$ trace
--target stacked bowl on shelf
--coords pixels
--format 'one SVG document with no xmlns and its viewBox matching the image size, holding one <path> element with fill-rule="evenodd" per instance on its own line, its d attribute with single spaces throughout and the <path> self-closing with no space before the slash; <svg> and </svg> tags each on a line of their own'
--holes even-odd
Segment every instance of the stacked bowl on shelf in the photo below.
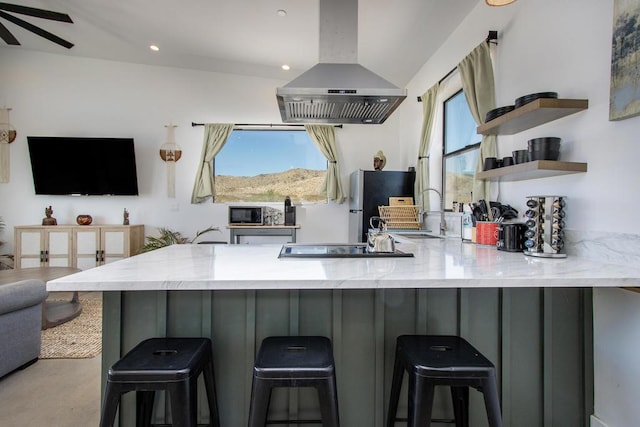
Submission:
<svg viewBox="0 0 640 427">
<path fill-rule="evenodd" d="M 519 164 L 531 161 L 540 160 L 558 160 L 560 147 L 561 139 L 557 137 L 543 137 L 532 139 L 528 141 L 528 146 L 526 150 L 516 150 L 512 152 L 512 156 L 503 158 L 501 162 L 497 162 L 496 167 L 505 166 L 512 164 Z M 548 98 L 557 99 L 558 96 L 557 92 L 540 92 L 519 97 L 516 99 L 514 105 L 510 105 L 496 108 L 488 112 L 485 117 L 485 122 L 492 121 L 503 115 L 508 113 L 529 103 L 541 98 Z M 503 159 L 513 159 L 506 162 Z M 485 171 L 492 168 L 485 167 Z"/>
</svg>

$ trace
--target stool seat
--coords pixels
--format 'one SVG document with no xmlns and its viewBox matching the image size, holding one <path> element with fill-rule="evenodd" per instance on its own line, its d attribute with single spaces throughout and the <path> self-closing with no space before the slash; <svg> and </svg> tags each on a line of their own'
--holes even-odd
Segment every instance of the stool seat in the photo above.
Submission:
<svg viewBox="0 0 640 427">
<path fill-rule="evenodd" d="M 431 421 L 432 406 L 435 386 L 450 386 L 453 402 L 456 427 L 468 427 L 468 387 L 473 387 L 483 393 L 490 427 L 502 427 L 495 375 L 495 367 L 489 360 L 463 338 L 456 336 L 422 335 L 404 335 L 397 338 L 395 360 L 390 402 L 387 418 L 387 427 L 393 427 L 398 418 L 396 418 L 399 398 L 404 372 L 408 372 L 409 378 L 407 427 L 428 426 Z"/>
<path fill-rule="evenodd" d="M 249 418 L 249 427 L 264 427 L 267 423 L 271 424 L 320 423 L 326 427 L 339 427 L 339 421 L 335 369 L 331 342 L 327 337 L 313 336 L 279 336 L 268 337 L 263 340 L 255 360 Z M 322 420 L 285 420 L 281 421 L 267 420 L 271 391 L 275 387 L 313 387 L 317 389 Z"/>
<path fill-rule="evenodd" d="M 105 427 L 113 425 L 121 394 L 136 390 L 137 426 L 150 426 L 155 391 L 164 390 L 168 392 L 171 405 L 173 425 L 189 427 L 196 426 L 197 393 L 197 380 L 200 374 L 203 374 L 210 414 L 210 426 L 219 427 L 219 417 L 215 389 L 211 340 L 207 338 L 151 338 L 141 342 L 108 370 L 104 401 L 100 426 Z"/>
<path fill-rule="evenodd" d="M 267 337 L 263 342 L 254 364 L 254 375 L 259 378 L 291 378 L 292 376 L 310 378 L 316 377 L 321 378 L 331 378 L 334 374 L 334 363 L 331 343 L 329 339 L 324 337 L 311 337 L 307 336 L 297 337 L 280 337 Z"/>
</svg>

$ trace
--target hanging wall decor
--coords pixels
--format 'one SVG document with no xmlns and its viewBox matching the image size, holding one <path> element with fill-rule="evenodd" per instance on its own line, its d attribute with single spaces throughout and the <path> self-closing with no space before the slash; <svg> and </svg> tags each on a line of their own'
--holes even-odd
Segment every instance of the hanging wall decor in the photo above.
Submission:
<svg viewBox="0 0 640 427">
<path fill-rule="evenodd" d="M 10 161 L 9 144 L 13 142 L 17 135 L 15 129 L 11 126 L 9 116 L 10 108 L 0 108 L 0 183 L 8 183 L 10 178 L 9 159 Z"/>
<path fill-rule="evenodd" d="M 640 25 L 638 20 L 640 16 L 640 0 L 614 0 L 614 7 L 612 45 L 610 100 L 609 120 L 620 120 L 640 115 L 640 78 L 637 72 L 637 59 L 640 54 L 640 40 L 637 36 Z"/>
<path fill-rule="evenodd" d="M 161 146 L 159 151 L 161 159 L 166 162 L 167 172 L 167 193 L 169 198 L 175 198 L 175 163 L 180 159 L 182 152 L 180 147 L 175 142 L 175 128 L 178 126 L 169 124 L 165 126 L 167 130 L 167 142 Z"/>
</svg>

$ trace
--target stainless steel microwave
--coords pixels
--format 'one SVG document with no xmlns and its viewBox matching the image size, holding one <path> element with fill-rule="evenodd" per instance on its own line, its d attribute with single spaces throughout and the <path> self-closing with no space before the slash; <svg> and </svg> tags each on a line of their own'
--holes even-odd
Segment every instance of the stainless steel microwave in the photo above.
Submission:
<svg viewBox="0 0 640 427">
<path fill-rule="evenodd" d="M 264 218 L 265 208 L 257 206 L 229 206 L 229 225 L 255 225 L 259 226 L 264 224 Z"/>
</svg>

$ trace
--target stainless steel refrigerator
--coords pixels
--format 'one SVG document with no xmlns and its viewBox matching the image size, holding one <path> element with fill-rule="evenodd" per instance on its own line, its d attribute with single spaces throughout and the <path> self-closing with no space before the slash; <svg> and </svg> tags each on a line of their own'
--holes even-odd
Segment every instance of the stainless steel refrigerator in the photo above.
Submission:
<svg viewBox="0 0 640 427">
<path fill-rule="evenodd" d="M 366 238 L 369 227 L 369 219 L 373 216 L 379 216 L 378 206 L 389 205 L 389 197 L 414 197 L 414 191 L 415 171 L 390 171 L 358 170 L 351 173 L 350 178 L 349 209 L 349 243 L 366 242 Z"/>
</svg>

